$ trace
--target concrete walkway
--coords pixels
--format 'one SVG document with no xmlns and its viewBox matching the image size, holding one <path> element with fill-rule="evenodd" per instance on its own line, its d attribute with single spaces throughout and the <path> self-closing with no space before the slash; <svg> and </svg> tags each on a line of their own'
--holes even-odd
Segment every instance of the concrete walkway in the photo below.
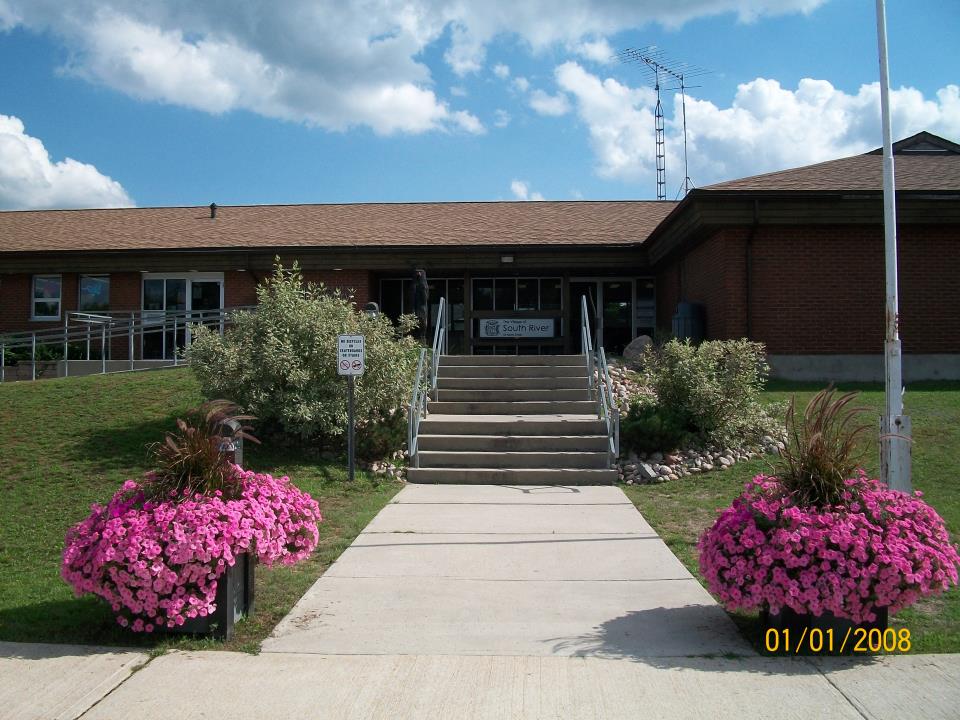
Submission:
<svg viewBox="0 0 960 720">
<path fill-rule="evenodd" d="M 960 704 L 960 656 L 895 656 L 861 659 L 772 659 L 757 656 L 739 636 L 729 619 L 676 559 L 617 487 L 523 487 L 410 485 L 384 509 L 275 630 L 259 656 L 221 652 L 172 652 L 129 675 L 140 654 L 103 652 L 98 671 L 76 679 L 75 698 L 61 691 L 69 681 L 44 680 L 28 659 L 0 661 L 0 717 L 176 718 L 597 718 L 956 718 Z M 77 656 L 48 671 L 66 676 L 90 658 Z M 59 688 L 47 702 L 42 691 Z"/>
</svg>

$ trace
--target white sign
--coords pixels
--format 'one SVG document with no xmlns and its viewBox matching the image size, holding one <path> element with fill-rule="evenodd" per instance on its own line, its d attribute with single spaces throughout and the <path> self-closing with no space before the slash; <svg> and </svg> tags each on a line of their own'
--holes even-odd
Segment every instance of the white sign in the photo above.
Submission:
<svg viewBox="0 0 960 720">
<path fill-rule="evenodd" d="M 365 340 L 363 335 L 338 335 L 337 367 L 339 375 L 362 375 L 365 369 Z"/>
<path fill-rule="evenodd" d="M 554 338 L 554 319 L 549 317 L 544 319 L 480 319 L 480 338 Z"/>
</svg>

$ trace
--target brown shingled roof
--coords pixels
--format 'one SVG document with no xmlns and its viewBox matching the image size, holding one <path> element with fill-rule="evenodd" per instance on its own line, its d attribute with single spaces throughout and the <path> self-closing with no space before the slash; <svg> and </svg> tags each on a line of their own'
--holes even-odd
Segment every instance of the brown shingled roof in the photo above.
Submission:
<svg viewBox="0 0 960 720">
<path fill-rule="evenodd" d="M 0 252 L 88 251 L 184 249 L 242 249 L 296 247 L 348 247 L 518 245 L 621 245 L 642 243 L 677 203 L 666 201 L 551 201 L 543 202 L 489 202 L 399 203 L 237 206 L 218 207 L 216 219 L 211 219 L 208 207 L 0 212 Z"/>
<path fill-rule="evenodd" d="M 866 154 L 709 185 L 702 189 L 709 191 L 818 191 L 822 192 L 841 191 L 882 191 L 883 185 L 882 175 L 883 163 L 882 154 L 875 150 Z M 924 131 L 895 144 L 895 174 L 897 191 L 960 191 L 960 152 L 956 152 L 957 145 Z M 934 142 L 940 149 L 932 153 L 928 147 Z"/>
</svg>

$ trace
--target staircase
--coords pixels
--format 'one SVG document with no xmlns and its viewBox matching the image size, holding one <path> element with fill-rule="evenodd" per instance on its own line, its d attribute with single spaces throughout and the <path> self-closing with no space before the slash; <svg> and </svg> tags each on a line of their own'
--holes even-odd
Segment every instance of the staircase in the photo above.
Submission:
<svg viewBox="0 0 960 720">
<path fill-rule="evenodd" d="M 617 471 L 611 468 L 607 423 L 598 417 L 598 402 L 589 382 L 585 355 L 477 356 L 440 355 L 436 373 L 436 385 L 427 402 L 427 415 L 420 419 L 416 455 L 408 471 L 408 482 L 421 483 L 556 485 L 611 484 L 617 480 Z"/>
</svg>

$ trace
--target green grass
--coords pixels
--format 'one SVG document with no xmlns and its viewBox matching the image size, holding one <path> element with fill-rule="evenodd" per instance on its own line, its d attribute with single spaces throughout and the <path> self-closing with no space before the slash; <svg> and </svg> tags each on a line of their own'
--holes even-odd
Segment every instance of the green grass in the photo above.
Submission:
<svg viewBox="0 0 960 720">
<path fill-rule="evenodd" d="M 954 541 L 960 541 L 960 493 L 957 488 L 960 477 L 960 383 L 941 382 L 911 385 L 905 397 L 905 413 L 911 416 L 913 431 L 913 484 L 944 519 Z M 697 566 L 696 542 L 700 535 L 715 519 L 717 510 L 729 504 L 749 479 L 759 472 L 769 472 L 770 468 L 762 459 L 737 464 L 728 471 L 694 475 L 660 485 L 623 486 L 624 490 L 673 551 L 696 577 L 701 578 Z M 960 589 L 955 588 L 947 594 L 922 601 L 891 618 L 891 625 L 909 628 L 913 642 L 912 652 L 960 652 Z M 795 392 L 800 409 L 822 386 L 817 384 L 773 382 L 763 396 L 769 402 L 788 400 Z M 870 384 L 845 384 L 840 390 L 860 390 L 859 405 L 869 409 L 865 421 L 874 421 L 882 411 L 884 399 L 882 386 Z M 749 639 L 759 646 L 759 622 L 756 616 L 733 612 L 732 617 Z M 877 432 L 873 432 L 864 464 L 874 478 L 878 471 Z"/>
<path fill-rule="evenodd" d="M 65 530 L 88 514 L 91 502 L 106 502 L 123 480 L 140 476 L 147 468 L 145 444 L 160 439 L 182 412 L 202 402 L 199 388 L 188 369 L 176 370 L 3 384 L 0 391 L 0 640 L 65 643 L 139 645 L 161 649 L 168 647 L 233 649 L 253 652 L 281 618 L 400 488 L 399 482 L 378 481 L 362 472 L 351 486 L 342 467 L 313 459 L 303 452 L 282 451 L 247 444 L 245 466 L 276 475 L 286 475 L 319 501 L 324 520 L 320 526 L 320 544 L 311 559 L 294 567 L 256 568 L 256 613 L 237 625 L 235 637 L 229 642 L 135 635 L 118 627 L 108 607 L 96 597 L 75 598 L 70 587 L 58 575 Z"/>
</svg>

